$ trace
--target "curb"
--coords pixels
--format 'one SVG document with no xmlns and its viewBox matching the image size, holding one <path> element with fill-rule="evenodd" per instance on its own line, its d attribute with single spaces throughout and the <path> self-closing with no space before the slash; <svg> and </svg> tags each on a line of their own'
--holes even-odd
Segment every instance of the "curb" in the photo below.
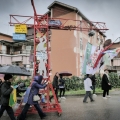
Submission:
<svg viewBox="0 0 120 120">
<path fill-rule="evenodd" d="M 66 97 L 73 96 L 84 96 L 86 94 L 73 94 L 69 95 L 65 95 Z M 96 93 L 96 95 L 102 95 L 102 93 Z"/>
<path fill-rule="evenodd" d="M 84 96 L 86 94 L 72 94 L 70 95 L 64 95 L 67 97 L 71 97 L 74 96 L 72 97 L 77 96 Z M 120 93 L 120 91 L 111 91 L 110 94 L 115 95 L 119 95 Z M 96 93 L 96 95 L 102 95 L 104 93 Z"/>
</svg>

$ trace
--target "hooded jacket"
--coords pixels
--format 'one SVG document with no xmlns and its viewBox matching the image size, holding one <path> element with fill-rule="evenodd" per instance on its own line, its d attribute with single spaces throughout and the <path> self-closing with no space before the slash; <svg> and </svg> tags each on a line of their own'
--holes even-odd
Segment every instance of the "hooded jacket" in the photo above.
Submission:
<svg viewBox="0 0 120 120">
<path fill-rule="evenodd" d="M 84 85 L 85 91 L 91 91 L 92 89 L 91 90 L 92 82 L 91 80 L 88 76 L 84 81 Z"/>
<path fill-rule="evenodd" d="M 28 98 L 28 102 L 27 103 L 32 105 L 37 104 L 39 103 L 37 101 L 33 101 L 33 97 L 34 95 L 38 95 L 39 93 L 39 89 L 43 89 L 48 85 L 44 84 L 41 84 L 43 77 L 44 76 L 35 76 L 34 79 L 33 84 L 32 82 L 30 94 Z"/>
</svg>

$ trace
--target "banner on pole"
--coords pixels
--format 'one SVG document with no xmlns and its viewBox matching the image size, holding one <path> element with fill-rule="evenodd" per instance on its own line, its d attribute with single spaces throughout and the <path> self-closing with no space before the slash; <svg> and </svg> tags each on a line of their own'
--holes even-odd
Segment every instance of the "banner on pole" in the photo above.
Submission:
<svg viewBox="0 0 120 120">
<path fill-rule="evenodd" d="M 95 46 L 89 43 L 87 43 L 86 50 L 85 49 L 85 54 L 83 66 L 82 74 L 93 74 L 93 68 L 99 54 L 101 50 L 100 51 L 99 46 Z"/>
</svg>

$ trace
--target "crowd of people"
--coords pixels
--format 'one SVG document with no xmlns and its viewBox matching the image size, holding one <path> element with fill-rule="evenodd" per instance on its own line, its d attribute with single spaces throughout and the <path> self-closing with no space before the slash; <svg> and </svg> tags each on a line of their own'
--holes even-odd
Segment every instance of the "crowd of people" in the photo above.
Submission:
<svg viewBox="0 0 120 120">
<path fill-rule="evenodd" d="M 27 96 L 27 101 L 21 113 L 17 119 L 20 120 L 25 120 L 27 112 L 31 105 L 35 105 L 34 106 L 38 112 L 39 115 L 41 119 L 43 119 L 47 116 L 46 115 L 42 110 L 39 103 L 33 99 L 34 96 L 39 94 L 39 89 L 43 89 L 50 83 L 48 82 L 42 83 L 43 77 L 42 75 L 38 75 L 34 77 L 34 81 L 32 83 L 29 96 Z M 4 83 L 0 78 L 0 106 L 1 104 L 0 111 L 0 119 L 3 114 L 4 111 L 8 111 L 7 112 L 11 120 L 16 120 L 13 110 L 11 106 L 9 106 L 9 101 L 10 95 L 13 90 L 12 81 L 12 75 L 8 74 L 5 74 L 4 79 Z M 95 75 L 86 74 L 86 75 L 84 78 L 84 86 L 86 93 L 83 100 L 83 103 L 88 103 L 87 100 L 88 96 L 90 98 L 91 102 L 95 102 L 94 101 L 93 97 L 94 94 L 96 97 L 95 91 L 96 79 Z M 65 80 L 64 80 L 62 75 L 61 75 L 57 72 L 54 77 L 52 82 L 53 90 L 55 91 L 55 95 L 56 97 L 58 102 L 61 102 L 57 99 L 59 98 L 61 99 L 62 98 L 66 99 L 64 95 L 65 95 Z M 105 69 L 102 78 L 101 86 L 103 91 L 103 99 L 107 99 L 108 96 L 109 98 L 109 90 L 111 89 L 111 85 L 109 81 L 108 71 L 109 70 Z M 18 83 L 17 92 L 17 97 L 21 97 L 20 92 L 24 92 L 27 90 L 23 87 L 25 87 L 25 84 L 21 83 Z M 53 94 L 49 99 L 51 103 L 51 101 L 53 97 Z M 91 90 L 92 91 L 93 89 L 93 94 L 92 96 Z M 59 96 L 58 94 L 59 92 Z M 106 98 L 106 94 L 107 96 Z"/>
<path fill-rule="evenodd" d="M 93 96 L 94 94 L 94 96 L 98 96 L 95 94 L 95 91 L 96 79 L 95 75 L 90 76 L 92 75 L 89 74 L 86 74 L 85 78 L 84 76 L 84 86 L 86 93 L 83 100 L 83 103 L 88 103 L 87 100 L 88 96 L 90 98 L 91 102 L 94 102 Z M 106 99 L 111 97 L 109 94 L 109 90 L 111 89 L 111 85 L 109 80 L 108 69 L 106 69 L 105 68 L 104 73 L 102 77 L 101 87 L 103 91 L 103 99 Z M 92 95 L 91 91 L 93 90 L 93 95 Z"/>
<path fill-rule="evenodd" d="M 34 77 L 34 81 L 32 83 L 30 93 L 27 99 L 28 99 L 21 113 L 18 117 L 17 119 L 20 120 L 24 120 L 26 117 L 27 112 L 30 106 L 33 105 L 34 105 L 34 106 L 38 112 L 39 115 L 41 119 L 43 119 L 47 116 L 46 115 L 42 110 L 39 105 L 38 101 L 34 101 L 33 97 L 35 96 L 33 95 L 38 95 L 39 93 L 39 89 L 44 89 L 47 85 L 50 82 L 42 83 L 43 77 L 42 75 L 38 75 Z M 0 106 L 1 104 L 0 109 L 0 119 L 3 114 L 5 110 L 9 116 L 11 120 L 16 120 L 16 117 L 15 119 L 13 108 L 10 106 L 9 105 L 10 94 L 11 94 L 14 88 L 13 88 L 12 84 L 13 80 L 12 77 L 14 77 L 10 74 L 5 74 L 4 79 L 4 83 L 0 78 Z M 65 91 L 65 82 L 61 74 L 60 76 L 58 72 L 57 72 L 54 77 L 53 79 L 52 86 L 53 84 L 53 89 L 54 89 L 57 100 L 58 100 L 58 91 L 60 88 L 60 99 L 61 97 L 66 98 L 64 97 Z M 17 92 L 16 96 L 18 97 L 22 97 L 20 93 L 22 92 L 26 92 L 26 87 L 24 83 L 19 82 L 18 81 L 16 90 Z M 52 95 L 50 98 L 50 102 L 53 97 Z"/>
</svg>

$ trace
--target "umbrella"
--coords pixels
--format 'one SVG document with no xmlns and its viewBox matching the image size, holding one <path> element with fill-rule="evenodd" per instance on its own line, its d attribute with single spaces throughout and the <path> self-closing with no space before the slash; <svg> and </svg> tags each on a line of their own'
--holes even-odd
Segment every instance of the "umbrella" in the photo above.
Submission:
<svg viewBox="0 0 120 120">
<path fill-rule="evenodd" d="M 73 74 L 67 71 L 63 71 L 59 73 L 59 75 L 66 76 L 71 76 Z"/>
<path fill-rule="evenodd" d="M 31 75 L 30 72 L 27 71 L 25 67 L 21 67 L 21 69 L 24 73 L 26 76 L 30 76 Z"/>
<path fill-rule="evenodd" d="M 13 65 L 10 65 L 6 66 L 0 67 L 0 74 L 8 74 L 17 75 L 26 76 L 30 76 L 30 72 L 27 72 L 27 69 L 26 72 L 24 68 L 24 70 L 18 66 Z"/>
</svg>

